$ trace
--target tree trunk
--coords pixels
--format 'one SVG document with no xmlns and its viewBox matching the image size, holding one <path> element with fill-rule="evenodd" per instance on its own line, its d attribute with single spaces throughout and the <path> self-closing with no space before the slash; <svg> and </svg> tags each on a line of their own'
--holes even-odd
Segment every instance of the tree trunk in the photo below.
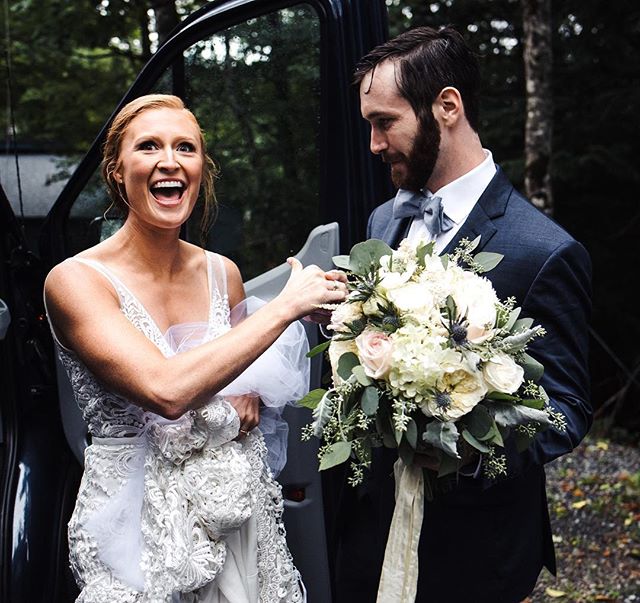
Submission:
<svg viewBox="0 0 640 603">
<path fill-rule="evenodd" d="M 552 71 L 551 0 L 521 0 L 523 12 L 523 27 L 524 33 L 523 52 L 526 87 L 525 165 L 525 186 L 526 194 L 536 206 L 548 214 L 553 214 L 553 200 L 550 173 L 550 167 L 552 152 L 553 112 L 552 84 L 551 79 Z"/>
<path fill-rule="evenodd" d="M 177 12 L 175 0 L 151 0 L 151 6 L 155 14 L 156 26 L 156 31 L 158 35 L 158 45 L 160 46 L 168 39 L 170 32 L 179 24 L 179 17 Z"/>
</svg>

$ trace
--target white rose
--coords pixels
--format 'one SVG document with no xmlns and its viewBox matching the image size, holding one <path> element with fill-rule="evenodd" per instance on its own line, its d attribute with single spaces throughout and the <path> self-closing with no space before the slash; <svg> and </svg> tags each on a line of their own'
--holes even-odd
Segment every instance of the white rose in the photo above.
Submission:
<svg viewBox="0 0 640 603">
<path fill-rule="evenodd" d="M 471 272 L 465 272 L 464 277 L 454 282 L 452 294 L 460 315 L 466 317 L 468 324 L 467 339 L 473 343 L 481 343 L 491 338 L 494 334 L 494 329 L 496 318 L 496 306 L 499 301 L 490 281 Z"/>
<path fill-rule="evenodd" d="M 385 334 L 379 331 L 369 329 L 365 329 L 355 340 L 360 360 L 366 374 L 370 377 L 376 379 L 384 379 L 388 374 L 391 366 L 391 362 L 393 346 L 391 339 Z"/>
<path fill-rule="evenodd" d="M 362 317 L 362 302 L 345 302 L 341 304 L 332 312 L 331 318 L 331 322 L 326 329 L 341 332 L 347 331 L 346 324 L 351 323 Z"/>
<path fill-rule="evenodd" d="M 512 394 L 518 390 L 522 383 L 524 378 L 524 370 L 508 355 L 502 353 L 494 355 L 484 366 L 483 371 L 484 379 L 492 390 L 498 392 Z"/>
<path fill-rule="evenodd" d="M 488 390 L 480 372 L 471 372 L 464 370 L 456 370 L 444 374 L 438 382 L 436 396 L 431 398 L 422 408 L 426 415 L 439 418 L 444 421 L 454 421 L 470 412 L 486 395 Z"/>
<path fill-rule="evenodd" d="M 432 296 L 428 288 L 424 284 L 416 282 L 409 282 L 404 285 L 388 292 L 388 299 L 397 307 L 400 312 L 409 313 L 420 311 L 421 313 L 428 312 L 433 308 L 433 301 Z"/>
</svg>

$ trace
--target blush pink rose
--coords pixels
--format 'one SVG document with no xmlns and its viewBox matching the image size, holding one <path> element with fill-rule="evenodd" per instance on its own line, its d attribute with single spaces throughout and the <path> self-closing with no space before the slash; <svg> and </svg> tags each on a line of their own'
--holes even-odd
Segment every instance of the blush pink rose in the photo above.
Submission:
<svg viewBox="0 0 640 603">
<path fill-rule="evenodd" d="M 357 347 L 360 360 L 366 375 L 375 379 L 383 379 L 388 375 L 391 364 L 391 356 L 393 344 L 390 338 L 384 333 L 370 329 L 365 329 L 355 340 Z"/>
</svg>

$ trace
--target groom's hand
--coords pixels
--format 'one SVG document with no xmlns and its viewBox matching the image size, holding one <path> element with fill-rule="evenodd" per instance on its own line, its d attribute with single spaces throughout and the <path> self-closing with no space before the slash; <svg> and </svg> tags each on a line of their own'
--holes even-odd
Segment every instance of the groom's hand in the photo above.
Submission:
<svg viewBox="0 0 640 603">
<path fill-rule="evenodd" d="M 440 458 L 442 453 L 433 447 L 427 445 L 425 450 L 415 453 L 413 463 L 417 466 L 430 469 L 437 472 L 440 468 Z M 464 441 L 462 441 L 459 452 L 461 456 L 460 469 L 472 463 L 477 463 L 479 454 L 478 451 Z"/>
</svg>

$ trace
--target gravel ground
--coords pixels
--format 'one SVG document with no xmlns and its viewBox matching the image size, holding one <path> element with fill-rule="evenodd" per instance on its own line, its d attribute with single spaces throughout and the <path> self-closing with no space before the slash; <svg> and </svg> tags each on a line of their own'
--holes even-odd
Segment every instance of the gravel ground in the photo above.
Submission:
<svg viewBox="0 0 640 603">
<path fill-rule="evenodd" d="M 559 571 L 556 578 L 544 570 L 534 591 L 525 603 L 545 603 L 556 601 L 563 603 L 588 603 L 597 602 L 640 603 L 640 448 L 636 445 L 619 443 L 590 436 L 575 450 L 547 466 L 547 490 Z"/>
</svg>

